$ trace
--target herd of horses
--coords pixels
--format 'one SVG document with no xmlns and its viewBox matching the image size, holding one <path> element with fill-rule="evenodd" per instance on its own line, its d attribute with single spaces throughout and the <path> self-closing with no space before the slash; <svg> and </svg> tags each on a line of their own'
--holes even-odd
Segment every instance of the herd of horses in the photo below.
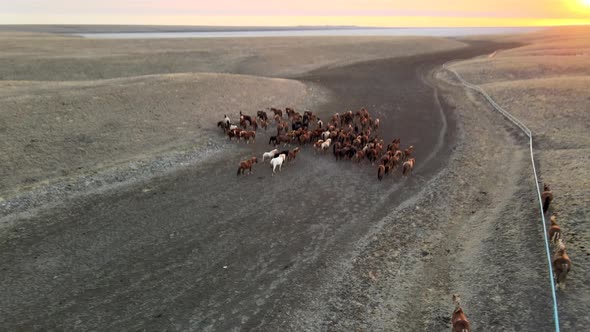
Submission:
<svg viewBox="0 0 590 332">
<path fill-rule="evenodd" d="M 326 154 L 331 149 L 336 160 L 347 159 L 357 163 L 367 160 L 372 164 L 378 162 L 377 177 L 380 181 L 386 176 L 391 174 L 400 167 L 404 176 L 411 174 L 416 160 L 411 156 L 415 147 L 411 146 L 404 149 L 400 148 L 400 139 L 396 138 L 385 147 L 383 141 L 377 134 L 379 127 L 379 119 L 373 119 L 364 107 L 355 113 L 351 111 L 341 114 L 337 113 L 332 116 L 330 121 L 326 124 L 309 110 L 301 114 L 290 108 L 286 108 L 287 121 L 284 120 L 282 109 L 270 108 L 273 114 L 272 122 L 265 111 L 258 111 L 256 118 L 240 113 L 238 124 L 233 124 L 227 115 L 217 124 L 230 139 L 249 143 L 255 140 L 258 126 L 266 131 L 273 121 L 276 125 L 276 134 L 269 137 L 269 144 L 276 148 L 262 155 L 262 161 L 269 160 L 273 175 L 282 168 L 284 162 L 294 160 L 301 149 L 299 146 L 291 150 L 278 150 L 276 146 L 294 144 L 302 145 L 310 144 L 318 154 Z M 567 254 L 560 227 L 557 222 L 557 213 L 550 216 L 551 224 L 548 235 L 554 251 L 552 265 L 557 289 L 565 289 L 565 280 L 572 266 L 571 260 Z M 452 329 L 456 332 L 471 332 L 470 324 L 461 306 L 459 294 L 455 294 L 452 298 L 455 307 L 451 319 Z M 544 184 L 544 189 L 541 197 L 543 214 L 547 215 L 554 196 L 548 184 Z M 257 156 L 240 162 L 237 174 L 252 173 L 253 165 L 258 162 Z"/>
<path fill-rule="evenodd" d="M 361 163 L 366 160 L 372 165 L 378 162 L 377 171 L 377 177 L 380 182 L 385 177 L 400 169 L 403 176 L 410 175 L 414 168 L 416 161 L 412 156 L 414 149 L 413 145 L 402 150 L 400 138 L 395 138 L 386 146 L 378 134 L 380 120 L 371 116 L 365 107 L 354 113 L 351 111 L 333 114 L 327 124 L 310 111 L 306 111 L 302 114 L 291 108 L 282 109 L 270 108 L 272 117 L 265 111 L 258 111 L 256 116 L 245 115 L 240 111 L 238 123 L 232 123 L 229 117 L 225 114 L 223 120 L 218 122 L 217 126 L 222 129 L 229 139 L 248 144 L 255 141 L 258 128 L 263 128 L 266 132 L 272 124 L 276 125 L 276 134 L 269 137 L 268 144 L 276 147 L 282 144 L 284 146 L 295 144 L 300 146 L 311 145 L 318 154 L 326 154 L 331 151 L 336 160 L 349 160 L 357 163 Z M 280 151 L 276 149 L 263 154 L 263 160 L 270 157 L 270 165 L 275 175 L 277 167 L 280 172 L 283 163 L 294 159 L 300 148 Z M 259 161 L 255 156 L 239 163 L 237 175 L 243 175 L 247 169 L 248 174 L 252 173 L 253 165 Z"/>
</svg>

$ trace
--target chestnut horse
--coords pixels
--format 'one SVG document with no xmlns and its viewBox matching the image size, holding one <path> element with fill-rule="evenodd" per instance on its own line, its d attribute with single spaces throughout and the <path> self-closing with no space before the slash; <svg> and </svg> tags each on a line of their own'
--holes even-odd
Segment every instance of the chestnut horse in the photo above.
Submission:
<svg viewBox="0 0 590 332">
<path fill-rule="evenodd" d="M 402 172 L 403 176 L 411 174 L 415 163 L 415 159 L 414 158 L 410 158 L 409 160 L 403 163 L 403 167 Z"/>
<path fill-rule="evenodd" d="M 559 238 L 556 251 L 552 262 L 555 276 L 556 284 L 557 288 L 565 289 L 565 281 L 568 274 L 571 268 L 572 264 L 571 260 L 567 254 L 565 245 L 561 239 Z"/>
<path fill-rule="evenodd" d="M 244 175 L 245 170 L 249 170 L 249 174 L 253 173 L 252 172 L 252 168 L 253 164 L 257 163 L 257 158 L 255 157 L 253 157 L 247 160 L 241 161 L 237 172 L 238 177 L 240 174 Z"/>
<path fill-rule="evenodd" d="M 256 136 L 256 132 L 254 131 L 241 131 L 240 134 L 240 138 L 242 138 L 247 142 L 245 143 L 249 143 L 250 140 L 254 141 Z"/>
<path fill-rule="evenodd" d="M 541 197 L 543 204 L 543 212 L 544 214 L 547 213 L 548 209 L 550 204 L 553 199 L 553 195 L 549 185 L 548 184 L 544 184 L 544 190 Z"/>
<path fill-rule="evenodd" d="M 556 219 L 556 215 L 552 215 L 550 219 L 551 223 L 551 226 L 548 232 L 549 237 L 551 242 L 555 244 L 556 244 L 559 239 L 561 239 L 561 230 L 559 225 L 557 224 Z"/>
<path fill-rule="evenodd" d="M 295 159 L 297 154 L 299 153 L 300 149 L 301 148 L 297 147 L 293 150 L 288 152 L 287 159 L 288 161 L 293 160 Z"/>
<path fill-rule="evenodd" d="M 453 302 L 455 305 L 455 310 L 454 310 L 451 318 L 452 328 L 454 332 L 471 332 L 470 324 L 461 306 L 460 301 L 460 297 L 458 294 L 454 294 L 452 298 Z"/>
</svg>

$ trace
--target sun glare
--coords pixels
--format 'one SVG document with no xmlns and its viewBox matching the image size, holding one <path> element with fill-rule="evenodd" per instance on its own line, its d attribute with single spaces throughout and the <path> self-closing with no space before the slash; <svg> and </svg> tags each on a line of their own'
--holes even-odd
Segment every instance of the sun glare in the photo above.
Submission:
<svg viewBox="0 0 590 332">
<path fill-rule="evenodd" d="M 583 5 L 589 7 L 590 7 L 590 0 L 580 0 L 582 4 Z"/>
</svg>

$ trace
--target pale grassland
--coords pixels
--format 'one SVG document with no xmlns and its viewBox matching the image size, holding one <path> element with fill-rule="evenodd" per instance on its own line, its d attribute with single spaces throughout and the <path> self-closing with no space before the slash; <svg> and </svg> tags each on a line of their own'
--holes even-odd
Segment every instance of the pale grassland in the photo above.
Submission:
<svg viewBox="0 0 590 332">
<path fill-rule="evenodd" d="M 0 156 L 0 193 L 39 183 L 51 178 L 75 175 L 94 171 L 133 160 L 201 145 L 217 134 L 215 124 L 226 113 L 234 116 L 241 110 L 250 115 L 271 105 L 290 105 L 303 107 L 313 100 L 321 100 L 313 90 L 298 81 L 223 74 L 167 74 L 140 77 L 78 82 L 28 82 L 6 81 L 0 83 L 0 150 L 4 152 Z"/>
<path fill-rule="evenodd" d="M 590 317 L 586 314 L 590 309 L 590 285 L 587 281 L 587 276 L 590 271 L 590 229 L 588 225 L 590 212 L 590 27 L 554 29 L 529 35 L 523 40 L 530 45 L 514 49 L 498 52 L 494 57 L 486 56 L 452 65 L 455 69 L 469 81 L 481 85 L 501 105 L 525 123 L 533 132 L 542 181 L 550 183 L 555 195 L 553 211 L 559 214 L 559 220 L 574 267 L 568 281 L 568 290 L 558 296 L 564 330 L 584 330 L 590 323 Z M 517 41 L 517 37 L 497 37 L 501 41 Z"/>
<path fill-rule="evenodd" d="M 0 80 L 76 80 L 99 79 L 152 74 L 189 72 L 213 72 L 247 74 L 262 76 L 293 76 L 328 65 L 341 65 L 374 59 L 406 56 L 460 48 L 466 45 L 461 42 L 439 38 L 423 37 L 301 37 L 279 38 L 219 38 L 110 40 L 106 39 L 89 39 L 48 35 L 20 34 L 0 33 Z"/>
</svg>

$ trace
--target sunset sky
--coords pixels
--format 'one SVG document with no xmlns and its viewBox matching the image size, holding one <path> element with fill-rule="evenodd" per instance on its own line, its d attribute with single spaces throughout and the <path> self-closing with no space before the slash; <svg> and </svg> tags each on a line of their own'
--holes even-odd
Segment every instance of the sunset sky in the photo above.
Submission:
<svg viewBox="0 0 590 332">
<path fill-rule="evenodd" d="M 70 0 L 2 0 L 0 15 L 0 24 L 127 24 L 172 25 L 277 26 L 308 25 L 346 25 L 394 27 L 417 26 L 431 27 L 436 26 L 514 26 L 590 24 L 590 0 L 296 0 L 289 1 L 271 0 L 103 0 L 98 1 Z"/>
</svg>

